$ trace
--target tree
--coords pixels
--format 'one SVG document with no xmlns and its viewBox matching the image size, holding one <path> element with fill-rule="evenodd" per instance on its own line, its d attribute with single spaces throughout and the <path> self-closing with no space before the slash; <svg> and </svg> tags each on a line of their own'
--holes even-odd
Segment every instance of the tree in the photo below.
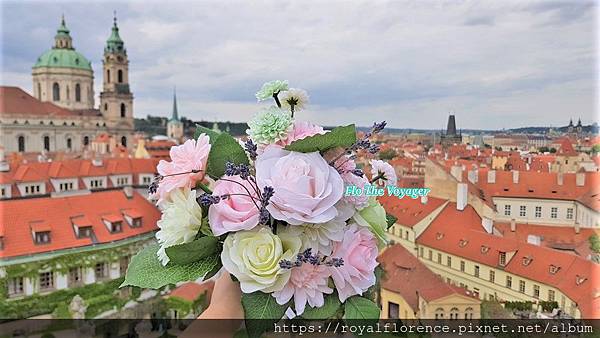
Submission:
<svg viewBox="0 0 600 338">
<path fill-rule="evenodd" d="M 379 158 L 382 160 L 390 160 L 396 157 L 397 156 L 397 152 L 395 150 L 390 148 L 391 149 L 386 149 L 379 152 Z"/>
</svg>

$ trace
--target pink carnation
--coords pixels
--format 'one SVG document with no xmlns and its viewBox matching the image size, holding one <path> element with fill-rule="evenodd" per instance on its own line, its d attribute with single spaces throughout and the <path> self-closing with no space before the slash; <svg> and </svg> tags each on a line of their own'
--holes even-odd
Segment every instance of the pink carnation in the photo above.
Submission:
<svg viewBox="0 0 600 338">
<path fill-rule="evenodd" d="M 369 185 L 369 182 L 364 174 L 361 178 L 351 172 L 344 172 L 341 176 L 343 180 L 346 187 L 351 186 L 355 186 L 362 189 L 367 185 Z M 355 206 L 359 210 L 367 206 L 369 201 L 369 195 L 365 194 L 364 190 L 363 193 L 355 195 L 349 194 L 344 193 L 343 201 L 347 202 Z"/>
<path fill-rule="evenodd" d="M 230 197 L 211 206 L 208 211 L 208 215 L 210 226 L 214 235 L 219 236 L 225 233 L 242 230 L 249 230 L 255 227 L 259 221 L 259 212 L 252 198 L 258 200 L 250 183 L 246 180 L 241 179 L 239 176 L 230 176 L 225 179 L 221 179 L 216 182 L 212 193 L 216 196 L 231 194 Z M 247 190 L 251 192 L 253 197 L 248 196 Z"/>
<path fill-rule="evenodd" d="M 339 258 L 343 259 L 343 265 L 339 267 L 331 267 L 329 268 L 341 302 L 354 295 L 362 295 L 367 289 L 375 284 L 376 280 L 374 271 L 378 263 L 376 260 L 378 254 L 377 241 L 368 228 L 360 227 L 355 224 L 348 225 L 348 227 L 341 242 L 334 242 L 334 247 L 331 257 Z"/>
<path fill-rule="evenodd" d="M 204 178 L 205 174 L 206 165 L 211 147 L 209 141 L 209 137 L 205 134 L 201 134 L 197 141 L 192 139 L 187 141 L 181 145 L 171 147 L 170 154 L 171 162 L 163 160 L 160 161 L 157 167 L 158 173 L 163 177 L 159 184 L 156 195 L 159 197 L 159 202 L 165 199 L 171 191 L 177 188 L 194 188 L 196 182 L 200 181 Z"/>
<path fill-rule="evenodd" d="M 335 204 L 342 198 L 344 186 L 342 179 L 337 171 L 326 162 L 318 152 L 308 153 L 290 152 L 275 146 L 270 145 L 265 150 L 263 154 L 259 155 L 256 161 L 256 174 L 257 182 L 260 187 L 270 186 L 274 188 L 274 194 L 271 198 L 267 209 L 275 219 L 282 220 L 294 225 L 299 225 L 305 223 L 325 223 L 335 218 L 338 214 Z"/>
<path fill-rule="evenodd" d="M 281 305 L 286 304 L 294 296 L 294 301 L 295 311 L 297 315 L 301 315 L 304 311 L 307 302 L 311 307 L 322 307 L 324 304 L 324 294 L 330 294 L 334 291 L 328 285 L 328 280 L 331 274 L 328 268 L 322 265 L 314 265 L 306 263 L 298 267 L 291 268 L 291 274 L 289 280 L 282 290 L 274 292 L 272 295 L 276 298 L 277 303 Z"/>
</svg>

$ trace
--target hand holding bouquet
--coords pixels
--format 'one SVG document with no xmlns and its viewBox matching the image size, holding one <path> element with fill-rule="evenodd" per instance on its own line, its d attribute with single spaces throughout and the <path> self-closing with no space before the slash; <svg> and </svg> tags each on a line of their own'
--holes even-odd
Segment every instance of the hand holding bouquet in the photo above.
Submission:
<svg viewBox="0 0 600 338">
<path fill-rule="evenodd" d="M 157 200 L 162 213 L 156 236 L 159 244 L 146 247 L 132 259 L 123 286 L 131 285 L 146 288 L 159 288 L 169 284 L 212 277 L 223 267 L 239 282 L 246 319 L 280 320 L 286 312 L 308 319 L 324 319 L 339 316 L 349 319 L 379 318 L 379 307 L 365 296 L 376 283 L 377 248 L 385 244 L 385 230 L 390 222 L 383 208 L 374 198 L 366 196 L 344 196 L 347 185 L 363 187 L 371 182 L 354 161 L 357 152 L 377 153 L 379 147 L 370 141 L 371 136 L 384 130 L 385 122 L 375 124 L 361 139 L 357 139 L 354 124 L 325 131 L 322 127 L 295 119 L 294 115 L 306 107 L 308 96 L 304 90 L 289 88 L 286 81 L 274 81 L 265 84 L 256 95 L 259 101 L 273 98 L 276 105 L 262 110 L 248 124 L 248 139 L 242 144 L 226 133 L 219 133 L 198 126 L 195 138 L 170 149 L 171 161 L 159 161 L 158 174 L 149 191 Z M 386 162 L 374 161 L 371 181 L 387 185 L 396 185 L 394 170 Z"/>
</svg>

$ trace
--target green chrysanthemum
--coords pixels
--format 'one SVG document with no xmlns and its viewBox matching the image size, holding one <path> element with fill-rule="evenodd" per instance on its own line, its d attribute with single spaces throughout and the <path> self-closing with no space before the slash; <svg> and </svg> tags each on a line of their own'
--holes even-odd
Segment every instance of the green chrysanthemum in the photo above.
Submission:
<svg viewBox="0 0 600 338">
<path fill-rule="evenodd" d="M 263 101 L 272 98 L 274 94 L 284 91 L 288 90 L 288 80 L 275 80 L 268 82 L 264 83 L 261 89 L 256 93 L 256 97 L 259 101 Z"/>
<path fill-rule="evenodd" d="M 247 133 L 253 141 L 257 143 L 268 144 L 273 143 L 279 140 L 286 138 L 288 133 L 292 127 L 292 120 L 291 116 L 275 106 L 273 106 L 260 112 L 251 119 L 248 123 L 249 128 Z"/>
</svg>

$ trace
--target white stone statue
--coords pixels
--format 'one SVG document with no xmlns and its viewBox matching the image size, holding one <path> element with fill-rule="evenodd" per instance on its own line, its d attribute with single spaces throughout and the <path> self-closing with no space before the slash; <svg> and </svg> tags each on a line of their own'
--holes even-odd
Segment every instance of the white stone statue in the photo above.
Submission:
<svg viewBox="0 0 600 338">
<path fill-rule="evenodd" d="M 77 295 L 75 295 L 69 305 L 69 312 L 70 312 L 73 319 L 83 319 L 85 318 L 85 314 L 87 307 L 84 300 L 81 296 Z"/>
</svg>

